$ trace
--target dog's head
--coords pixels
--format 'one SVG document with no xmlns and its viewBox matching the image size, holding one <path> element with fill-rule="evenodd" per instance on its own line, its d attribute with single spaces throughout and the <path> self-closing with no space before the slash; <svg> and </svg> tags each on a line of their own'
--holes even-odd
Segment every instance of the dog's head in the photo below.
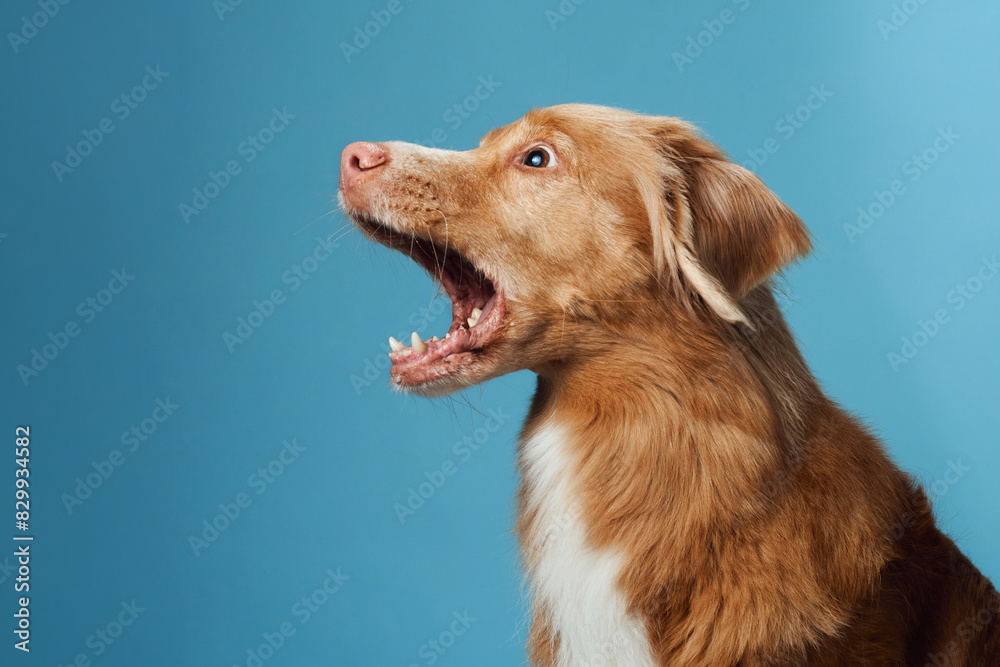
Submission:
<svg viewBox="0 0 1000 667">
<path fill-rule="evenodd" d="M 415 259 L 440 282 L 453 303 L 452 323 L 445 339 L 394 345 L 392 379 L 397 388 L 433 395 L 445 394 L 524 367 L 538 371 L 584 357 L 593 346 L 614 345 L 616 330 L 670 327 L 672 314 L 684 311 L 721 328 L 746 325 L 742 299 L 793 259 L 809 251 L 808 234 L 798 217 L 753 174 L 732 162 L 689 124 L 674 118 L 646 116 L 616 109 L 584 105 L 565 105 L 532 111 L 516 122 L 488 133 L 476 149 L 460 153 L 395 142 L 351 144 L 342 152 L 340 198 L 343 211 L 370 237 Z"/>
</svg>

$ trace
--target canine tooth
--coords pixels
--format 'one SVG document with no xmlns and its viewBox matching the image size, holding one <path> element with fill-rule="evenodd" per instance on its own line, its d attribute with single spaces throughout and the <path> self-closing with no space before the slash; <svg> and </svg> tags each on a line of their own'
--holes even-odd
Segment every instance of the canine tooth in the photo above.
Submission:
<svg viewBox="0 0 1000 667">
<path fill-rule="evenodd" d="M 389 343 L 392 351 L 395 352 L 402 350 L 405 346 L 393 337 L 389 337 Z"/>
<path fill-rule="evenodd" d="M 422 341 L 417 332 L 413 332 L 411 336 L 411 346 L 414 351 L 418 353 L 422 353 L 426 352 L 427 348 L 426 344 Z"/>
</svg>

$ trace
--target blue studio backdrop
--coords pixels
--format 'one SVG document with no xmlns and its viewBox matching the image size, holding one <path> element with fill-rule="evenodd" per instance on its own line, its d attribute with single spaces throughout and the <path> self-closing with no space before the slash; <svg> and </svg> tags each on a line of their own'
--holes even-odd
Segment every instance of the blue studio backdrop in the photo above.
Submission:
<svg viewBox="0 0 1000 667">
<path fill-rule="evenodd" d="M 415 264 L 361 239 L 336 209 L 339 154 L 350 141 L 396 139 L 455 149 L 472 148 L 483 133 L 536 107 L 574 100 L 691 119 L 795 208 L 815 235 L 815 254 L 789 271 L 783 305 L 809 362 L 832 396 L 876 427 L 895 460 L 927 486 L 943 527 L 987 576 L 1000 581 L 998 325 L 1000 300 L 998 203 L 1000 8 L 993 0 L 850 0 L 834 3 L 715 0 L 697 3 L 554 0 L 478 3 L 373 0 L 366 2 L 195 0 L 164 2 L 9 0 L 0 9 L 3 106 L 0 236 L 0 387 L 0 506 L 0 664 L 41 666 L 524 665 L 526 610 L 512 533 L 515 439 L 534 384 L 529 372 L 498 379 L 463 396 L 430 402 L 389 391 L 386 337 L 446 330 L 450 306 Z M 18 479 L 28 479 L 28 511 L 15 507 Z M 29 427 L 28 445 L 18 447 L 18 426 Z"/>
</svg>

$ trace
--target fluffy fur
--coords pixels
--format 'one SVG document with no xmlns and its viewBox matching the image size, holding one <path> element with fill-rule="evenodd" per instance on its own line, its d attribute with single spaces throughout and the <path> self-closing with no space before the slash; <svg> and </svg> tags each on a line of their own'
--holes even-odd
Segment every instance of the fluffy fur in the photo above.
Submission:
<svg viewBox="0 0 1000 667">
<path fill-rule="evenodd" d="M 926 496 L 887 456 L 877 438 L 824 394 L 804 362 L 773 298 L 771 279 L 785 264 L 809 253 L 809 235 L 797 216 L 757 179 L 683 121 L 581 104 L 532 111 L 514 124 L 490 132 L 472 152 L 433 151 L 395 142 L 345 150 L 341 184 L 343 207 L 374 238 L 404 250 L 426 242 L 429 269 L 442 273 L 436 251 L 447 249 L 482 274 L 505 305 L 459 354 L 433 363 L 394 358 L 393 385 L 404 390 L 438 396 L 525 367 L 538 374 L 537 390 L 521 437 L 518 536 L 534 596 L 529 659 L 540 667 L 595 665 L 705 667 L 932 665 L 1000 666 L 1000 594 L 936 527 Z M 526 165 L 524 157 L 539 146 L 552 151 L 553 162 L 539 169 Z M 472 309 L 455 292 L 455 313 Z M 450 332 L 463 334 L 458 315 Z"/>
</svg>

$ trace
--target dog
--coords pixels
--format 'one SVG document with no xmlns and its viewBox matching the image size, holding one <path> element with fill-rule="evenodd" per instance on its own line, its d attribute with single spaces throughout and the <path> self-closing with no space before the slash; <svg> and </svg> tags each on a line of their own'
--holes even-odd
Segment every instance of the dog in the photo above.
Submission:
<svg viewBox="0 0 1000 667">
<path fill-rule="evenodd" d="M 368 238 L 409 255 L 436 279 L 452 301 L 452 323 L 443 338 L 390 340 L 392 387 L 433 398 L 521 369 L 537 374 L 537 388 L 519 440 L 518 542 L 531 593 L 530 663 L 541 667 L 601 665 L 695 667 L 1000 665 L 1000 594 L 937 527 L 926 494 L 892 462 L 872 432 L 824 394 L 797 348 L 774 298 L 775 275 L 810 251 L 810 235 L 798 216 L 758 179 L 683 120 L 590 105 L 564 105 L 532 110 L 517 122 L 488 132 L 474 150 L 455 152 L 395 142 L 349 144 L 342 153 L 339 199 L 344 213 Z"/>
</svg>

